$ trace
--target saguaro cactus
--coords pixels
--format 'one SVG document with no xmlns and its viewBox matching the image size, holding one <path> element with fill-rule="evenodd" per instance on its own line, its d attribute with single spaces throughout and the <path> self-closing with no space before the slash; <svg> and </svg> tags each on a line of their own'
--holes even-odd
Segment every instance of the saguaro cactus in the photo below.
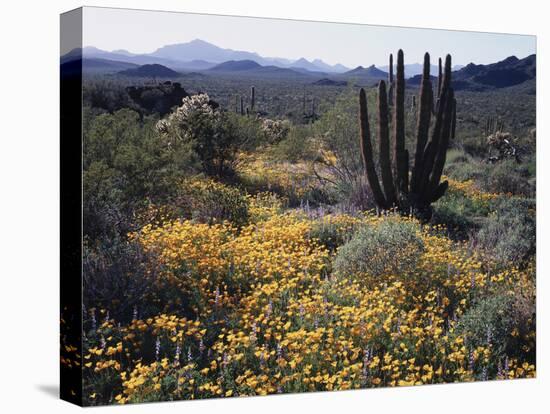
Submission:
<svg viewBox="0 0 550 414">
<path fill-rule="evenodd" d="M 255 105 L 255 88 L 253 85 L 251 88 L 250 109 L 250 111 L 254 111 Z"/>
<path fill-rule="evenodd" d="M 393 168 L 390 156 L 389 129 L 389 115 L 385 81 L 380 81 L 378 89 L 378 120 L 379 162 L 382 184 L 378 180 L 377 171 L 374 163 L 365 90 L 361 89 L 359 98 L 360 114 L 360 144 L 365 171 L 375 202 L 381 210 L 395 208 L 404 213 L 411 213 L 424 220 L 430 220 L 432 213 L 431 204 L 443 196 L 448 186 L 448 181 L 440 182 L 450 138 L 454 136 L 456 125 L 456 102 L 451 84 L 451 55 L 446 56 L 439 101 L 429 141 L 431 117 L 434 97 L 432 84 L 430 78 L 430 58 L 427 52 L 424 57 L 423 74 L 420 89 L 416 133 L 416 145 L 414 161 L 409 182 L 409 154 L 405 147 L 405 127 L 404 114 L 405 98 L 404 59 L 403 52 L 399 50 L 397 57 L 393 118 Z"/>
</svg>

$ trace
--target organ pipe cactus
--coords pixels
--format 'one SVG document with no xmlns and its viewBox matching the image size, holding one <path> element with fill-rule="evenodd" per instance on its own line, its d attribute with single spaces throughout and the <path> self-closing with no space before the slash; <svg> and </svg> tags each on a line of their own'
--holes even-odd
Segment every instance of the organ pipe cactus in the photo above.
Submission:
<svg viewBox="0 0 550 414">
<path fill-rule="evenodd" d="M 448 187 L 448 181 L 440 182 L 446 158 L 446 153 L 456 127 L 456 102 L 451 84 L 451 56 L 447 54 L 441 81 L 439 101 L 431 129 L 434 94 L 430 76 L 430 55 L 425 54 L 418 106 L 414 163 L 409 177 L 409 154 L 405 146 L 405 88 L 403 51 L 399 50 L 397 57 L 396 75 L 394 92 L 393 129 L 392 133 L 393 143 L 393 161 L 390 152 L 389 119 L 386 85 L 384 81 L 380 81 L 378 88 L 378 163 L 382 180 L 380 185 L 376 168 L 371 137 L 365 89 L 360 90 L 359 98 L 360 138 L 360 146 L 366 175 L 375 202 L 380 209 L 385 210 L 396 208 L 403 213 L 412 214 L 423 220 L 430 220 L 432 213 L 431 204 L 443 196 Z"/>
<path fill-rule="evenodd" d="M 389 59 L 389 74 L 388 83 L 389 91 L 388 95 L 389 106 L 393 106 L 393 92 L 394 86 L 393 65 L 393 56 L 394 55 L 390 54 Z"/>
</svg>

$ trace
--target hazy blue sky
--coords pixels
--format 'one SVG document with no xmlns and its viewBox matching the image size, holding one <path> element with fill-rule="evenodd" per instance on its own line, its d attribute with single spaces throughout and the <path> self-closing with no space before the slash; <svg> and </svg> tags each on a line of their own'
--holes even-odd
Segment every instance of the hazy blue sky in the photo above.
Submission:
<svg viewBox="0 0 550 414">
<path fill-rule="evenodd" d="M 534 36 L 469 32 L 333 23 L 312 22 L 161 12 L 87 7 L 84 11 L 84 26 L 83 41 L 85 46 L 93 46 L 106 50 L 125 49 L 135 53 L 147 53 L 167 44 L 183 43 L 198 38 L 224 48 L 254 52 L 266 57 L 279 57 L 293 59 L 304 57 L 309 60 L 319 58 L 330 64 L 341 63 L 349 67 L 387 64 L 388 54 L 401 48 L 405 51 L 405 63 L 421 62 L 423 53 L 428 51 L 434 61 L 436 57 L 451 53 L 453 57 L 453 64 L 482 63 L 491 63 L 512 55 L 522 58 L 535 52 L 536 41 Z M 391 14 L 387 21 L 391 24 Z"/>
</svg>

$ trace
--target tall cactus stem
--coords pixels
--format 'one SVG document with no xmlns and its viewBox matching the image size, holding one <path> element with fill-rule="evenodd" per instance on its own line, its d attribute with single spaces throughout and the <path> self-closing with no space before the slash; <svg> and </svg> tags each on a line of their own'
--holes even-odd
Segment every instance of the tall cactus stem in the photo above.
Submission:
<svg viewBox="0 0 550 414">
<path fill-rule="evenodd" d="M 407 162 L 405 148 L 405 113 L 404 115 L 405 95 L 404 59 L 403 51 L 399 49 L 397 57 L 396 77 L 395 96 L 395 101 L 394 120 L 393 124 L 394 128 L 394 158 L 396 165 L 397 190 L 405 195 L 408 191 L 408 179 Z"/>
<path fill-rule="evenodd" d="M 379 151 L 381 176 L 386 200 L 390 206 L 394 206 L 397 200 L 393 177 L 391 164 L 390 149 L 389 135 L 387 94 L 385 81 L 381 80 L 379 83 L 378 92 L 378 129 Z"/>
<path fill-rule="evenodd" d="M 359 96 L 360 110 L 359 109 L 360 131 L 360 148 L 366 175 L 376 203 L 380 208 L 385 209 L 389 208 L 379 183 L 375 167 L 370 132 L 366 95 L 365 90 L 361 87 Z"/>
</svg>

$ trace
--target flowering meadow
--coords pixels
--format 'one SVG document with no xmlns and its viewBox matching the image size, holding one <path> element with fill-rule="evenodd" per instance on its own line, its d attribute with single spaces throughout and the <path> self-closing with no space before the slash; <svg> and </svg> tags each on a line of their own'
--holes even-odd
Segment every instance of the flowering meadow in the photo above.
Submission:
<svg viewBox="0 0 550 414">
<path fill-rule="evenodd" d="M 111 317 L 109 308 L 85 308 L 85 346 L 83 358 L 86 394 L 89 404 L 115 402 L 120 403 L 272 394 L 279 393 L 429 384 L 462 381 L 534 377 L 536 371 L 533 359 L 535 343 L 534 321 L 529 319 L 495 323 L 487 322 L 482 337 L 461 327 L 461 320 L 473 310 L 480 298 L 498 295 L 511 304 L 534 301 L 534 266 L 500 268 L 463 243 L 450 241 L 442 227 L 421 225 L 411 218 L 392 215 L 329 213 L 307 210 L 284 211 L 275 194 L 261 194 L 246 199 L 250 213 L 249 223 L 239 228 L 226 221 L 208 224 L 178 219 L 150 223 L 129 236 L 154 258 L 146 265 L 158 268 L 144 304 L 158 302 L 159 313 L 151 314 L 144 305 L 136 305 L 123 323 Z M 316 236 L 324 229 L 336 240 L 345 240 L 360 228 L 374 229 L 388 222 L 411 224 L 422 244 L 414 266 L 399 274 L 400 257 L 386 258 L 380 245 L 381 262 L 394 260 L 398 268 L 382 266 L 381 274 L 335 272 L 332 265 L 339 249 L 330 250 L 330 240 Z M 480 200 L 491 199 L 488 195 L 470 192 L 468 184 L 460 183 L 457 188 Z M 503 349 L 504 341 L 513 341 L 515 349 Z"/>
<path fill-rule="evenodd" d="M 536 377 L 534 210 L 528 196 L 481 180 L 490 173 L 463 175 L 464 169 L 485 168 L 482 163 L 462 155 L 449 160 L 445 171 L 450 189 L 434 206 L 434 216 L 427 222 L 401 212 L 377 210 L 352 162 L 341 153 L 345 139 L 358 145 L 354 128 L 335 142 L 325 140 L 336 114 L 329 112 L 317 122 L 325 136 L 312 126 L 297 126 L 224 113 L 211 107 L 207 96 L 184 98 L 184 105 L 163 120 L 139 118 L 126 108 L 113 114 L 87 114 L 85 192 L 91 201 L 85 207 L 84 292 L 82 350 L 65 343 L 63 365 L 83 370 L 83 397 L 86 405 L 122 404 L 172 400 L 214 398 L 524 378 Z M 234 137 L 221 148 L 199 140 L 206 133 Z M 356 120 L 356 113 L 347 113 L 345 100 L 338 116 Z M 299 155 L 297 160 L 289 161 L 289 152 Z M 119 151 L 106 151 L 107 143 Z"/>
</svg>

